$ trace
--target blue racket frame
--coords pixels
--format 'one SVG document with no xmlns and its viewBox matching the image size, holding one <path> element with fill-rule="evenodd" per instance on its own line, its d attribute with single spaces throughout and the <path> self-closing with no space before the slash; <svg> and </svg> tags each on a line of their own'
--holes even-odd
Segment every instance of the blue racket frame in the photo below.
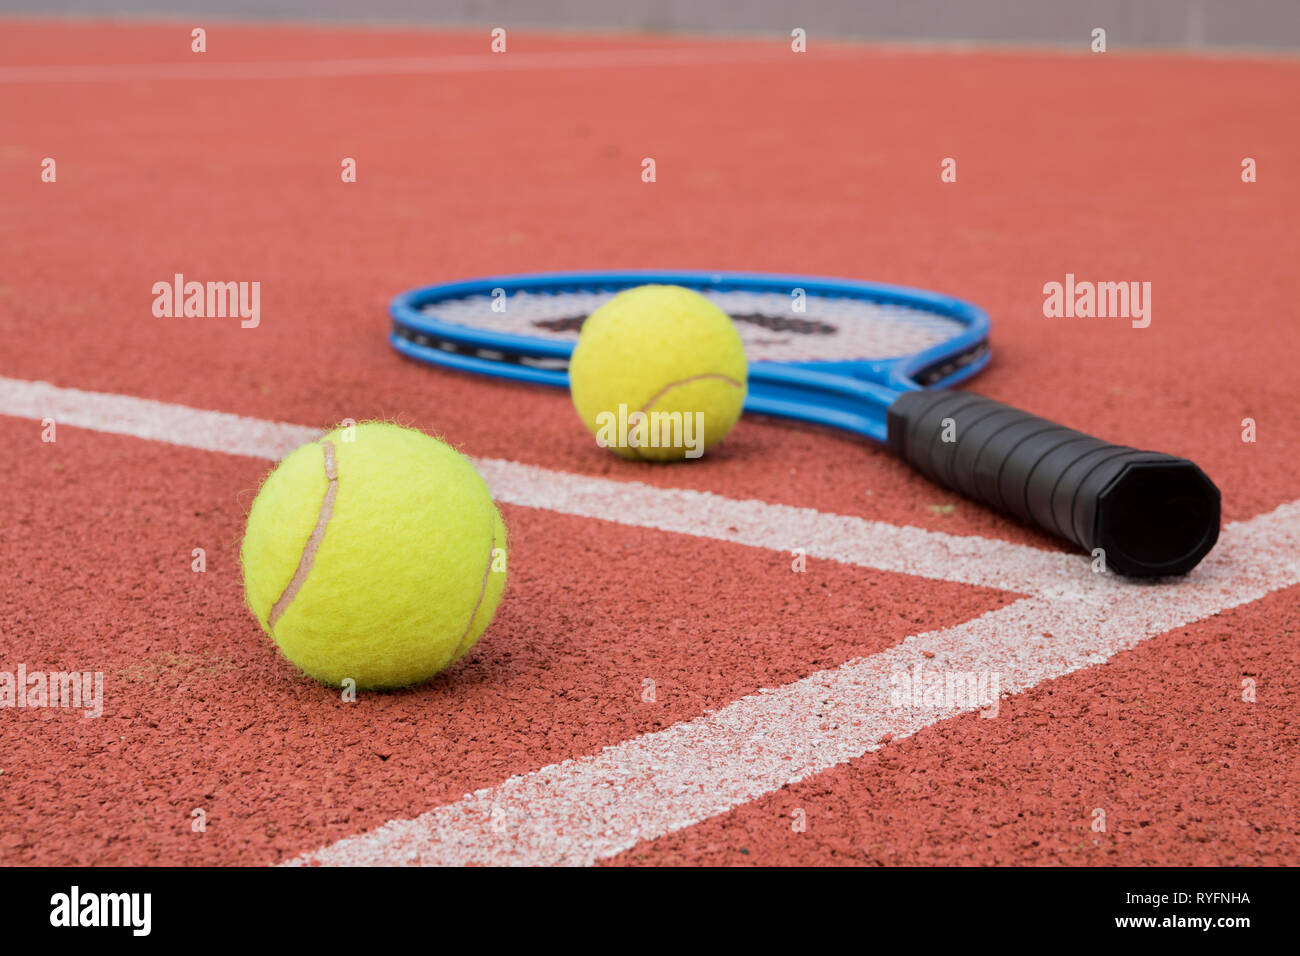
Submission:
<svg viewBox="0 0 1300 956">
<path fill-rule="evenodd" d="M 462 348 L 567 364 L 575 343 L 535 338 L 445 322 L 425 311 L 439 302 L 474 296 L 491 296 L 494 290 L 539 292 L 616 291 L 647 284 L 675 284 L 702 291 L 790 292 L 797 287 L 810 295 L 858 299 L 927 310 L 955 320 L 966 328 L 961 334 L 911 356 L 878 360 L 794 363 L 756 362 L 750 365 L 746 410 L 846 430 L 883 443 L 886 439 L 886 411 L 900 393 L 927 388 L 947 388 L 971 378 L 985 368 L 992 357 L 987 345 L 991 323 L 984 311 L 971 303 L 938 293 L 893 285 L 824 277 L 682 270 L 634 270 L 537 273 L 496 276 L 427 286 L 401 293 L 392 300 L 390 344 L 399 352 L 414 359 L 463 371 L 523 382 L 569 388 L 567 369 L 509 362 L 482 355 L 467 354 L 413 341 L 399 333 L 398 328 Z M 963 355 L 967 359 L 921 386 L 916 378 Z"/>
</svg>

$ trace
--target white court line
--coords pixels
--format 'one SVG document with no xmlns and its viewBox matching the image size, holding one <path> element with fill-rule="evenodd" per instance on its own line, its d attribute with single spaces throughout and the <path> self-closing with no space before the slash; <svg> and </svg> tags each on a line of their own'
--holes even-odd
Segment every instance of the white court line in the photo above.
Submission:
<svg viewBox="0 0 1300 956">
<path fill-rule="evenodd" d="M 759 798 L 878 748 L 885 736 L 902 737 L 962 712 L 964 708 L 901 710 L 888 706 L 889 675 L 920 662 L 926 669 L 1000 673 L 1003 692 L 1014 693 L 1105 660 L 1150 638 L 1300 583 L 1300 501 L 1225 528 L 1219 544 L 1195 572 L 1174 586 L 1079 573 L 1080 559 L 977 538 L 964 538 L 698 492 L 587 478 L 498 460 L 479 460 L 496 496 L 516 504 L 786 551 L 792 536 L 805 538 L 810 553 L 872 568 L 903 570 L 891 553 L 902 541 L 913 550 L 906 573 L 995 586 L 1009 582 L 1031 596 L 952 628 L 916 636 L 878 654 L 745 698 L 696 719 L 604 749 L 601 753 L 528 772 L 410 820 L 394 821 L 297 859 L 328 863 L 591 863 Z M 0 377 L 0 413 L 221 452 L 276 459 L 321 432 L 317 429 Z"/>
<path fill-rule="evenodd" d="M 196 62 L 192 63 L 16 66 L 0 67 L 0 83 L 99 82 L 142 80 L 260 80 L 405 75 L 427 75 L 521 71 L 623 68 L 773 62 L 797 58 L 800 63 L 831 59 L 866 59 L 871 53 L 851 48 L 823 47 L 814 54 L 793 54 L 788 44 L 777 39 L 767 49 L 753 45 L 745 47 L 682 47 L 645 49 L 492 54 L 485 48 L 483 54 L 459 54 L 442 56 L 257 62 Z"/>
<path fill-rule="evenodd" d="M 965 537 L 753 500 L 735 500 L 711 493 L 588 477 L 495 459 L 474 460 L 498 501 L 639 527 L 652 528 L 788 552 L 803 547 L 809 555 L 873 569 L 1041 595 L 1079 596 L 1110 587 L 1109 582 L 1091 572 L 1087 558 L 977 537 Z M 78 390 L 0 377 L 0 415 L 37 419 L 48 417 L 62 424 L 207 450 L 277 460 L 320 435 L 323 429 L 273 422 L 132 397 Z"/>
<path fill-rule="evenodd" d="M 1110 586 L 1084 556 L 1048 551 L 977 536 L 961 536 L 763 501 L 732 499 L 713 493 L 687 489 L 665 489 L 637 482 L 590 478 L 507 461 L 478 459 L 474 462 L 499 501 L 623 524 L 704 537 L 787 553 L 781 560 L 788 562 L 794 548 L 803 548 L 808 555 L 873 569 L 1020 592 L 1078 597 Z"/>
<path fill-rule="evenodd" d="M 997 673 L 1003 694 L 1013 694 L 1106 660 L 1157 635 L 1300 582 L 1300 502 L 1225 530 L 1222 541 L 1206 562 L 1208 572 L 1181 586 L 1122 585 L 1109 603 L 1028 597 L 952 628 L 912 637 L 885 651 L 740 700 L 698 718 L 609 747 L 597 754 L 544 767 L 509 779 L 409 820 L 397 820 L 298 857 L 290 864 L 357 865 L 588 865 L 769 795 L 789 785 L 879 749 L 886 738 L 902 738 L 977 707 L 892 708 L 890 675 L 913 670 Z"/>
<path fill-rule="evenodd" d="M 0 415 L 41 420 L 48 418 L 60 425 L 67 425 L 221 453 L 279 460 L 296 448 L 322 435 L 323 429 L 260 420 L 227 413 L 208 411 L 146 399 L 60 387 L 48 383 L 0 377 Z"/>
</svg>

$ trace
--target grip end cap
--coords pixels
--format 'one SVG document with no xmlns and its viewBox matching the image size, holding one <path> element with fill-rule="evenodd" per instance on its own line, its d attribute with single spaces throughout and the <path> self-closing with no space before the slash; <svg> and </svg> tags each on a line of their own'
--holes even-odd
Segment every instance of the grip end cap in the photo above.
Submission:
<svg viewBox="0 0 1300 956">
<path fill-rule="evenodd" d="M 1185 574 L 1193 569 L 1218 541 L 1221 517 L 1221 496 L 1218 488 L 1195 463 L 1187 460 L 1160 456 L 1152 460 L 1132 460 L 1121 467 L 1097 497 L 1091 549 L 1102 548 L 1108 568 L 1132 577 L 1153 577 Z"/>
</svg>

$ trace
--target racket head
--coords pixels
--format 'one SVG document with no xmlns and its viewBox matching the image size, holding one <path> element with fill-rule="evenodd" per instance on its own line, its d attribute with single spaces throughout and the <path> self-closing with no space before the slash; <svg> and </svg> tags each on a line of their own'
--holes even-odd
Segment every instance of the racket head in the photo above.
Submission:
<svg viewBox="0 0 1300 956">
<path fill-rule="evenodd" d="M 390 305 L 392 347 L 411 358 L 447 367 L 519 381 L 567 387 L 568 362 L 586 316 L 622 290 L 648 284 L 680 285 L 700 292 L 732 316 L 750 361 L 748 410 L 843 428 L 883 442 L 886 430 L 885 411 L 901 391 L 953 386 L 975 375 L 989 363 L 989 319 L 981 309 L 965 301 L 937 293 L 891 285 L 828 277 L 678 270 L 632 270 L 503 275 L 428 286 L 399 294 Z"/>
</svg>

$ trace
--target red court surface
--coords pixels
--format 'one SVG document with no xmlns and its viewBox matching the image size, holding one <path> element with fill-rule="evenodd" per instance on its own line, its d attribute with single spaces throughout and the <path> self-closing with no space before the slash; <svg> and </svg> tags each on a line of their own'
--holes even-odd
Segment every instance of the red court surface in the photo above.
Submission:
<svg viewBox="0 0 1300 956">
<path fill-rule="evenodd" d="M 799 56 L 784 41 L 511 33 L 509 54 L 489 54 L 485 32 L 212 25 L 206 55 L 191 54 L 187 24 L 0 22 L 0 433 L 11 454 L 0 522 L 0 576 L 9 598 L 0 631 L 0 670 L 103 672 L 102 716 L 39 707 L 0 711 L 0 864 L 532 863 L 537 864 L 1296 864 L 1299 860 L 1300 422 L 1297 418 L 1300 65 L 1296 61 L 1126 52 L 952 51 L 813 43 Z M 838 275 L 943 291 L 979 303 L 994 319 L 995 358 L 977 390 L 1112 440 L 1194 459 L 1224 491 L 1222 541 L 1191 576 L 1153 585 L 1098 574 L 1060 543 L 929 483 L 874 446 L 830 432 L 748 416 L 704 459 L 672 467 L 625 461 L 595 447 L 563 392 L 458 375 L 400 359 L 387 343 L 387 301 L 404 288 L 468 276 L 586 268 L 686 268 Z M 490 631 L 466 660 L 425 686 L 343 702 L 280 658 L 244 605 L 238 551 L 247 509 L 272 461 L 341 419 L 394 419 L 445 437 L 478 463 L 511 527 L 510 585 Z M 889 674 L 918 665 L 1001 673 L 998 712 L 882 709 Z M 1152 282 L 1152 323 L 1043 317 L 1043 285 L 1067 275 Z M 153 317 L 151 285 L 173 276 L 261 282 L 261 322 Z M 957 158 L 958 182 L 939 181 L 943 158 Z M 358 182 L 340 182 L 342 158 L 357 159 Z M 642 158 L 656 159 L 657 182 L 641 182 Z"/>
</svg>

